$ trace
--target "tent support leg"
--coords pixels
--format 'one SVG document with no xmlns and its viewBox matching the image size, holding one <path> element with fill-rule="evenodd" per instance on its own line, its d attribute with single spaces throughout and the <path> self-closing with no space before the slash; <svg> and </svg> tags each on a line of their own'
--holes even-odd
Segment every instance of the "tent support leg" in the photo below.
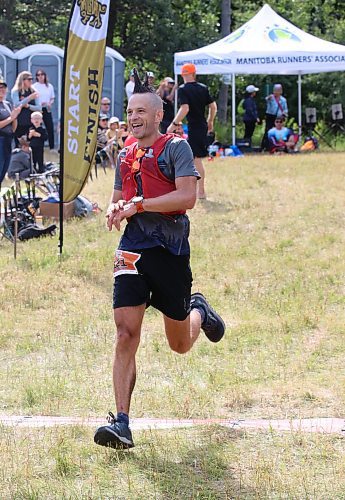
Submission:
<svg viewBox="0 0 345 500">
<path fill-rule="evenodd" d="M 232 144 L 236 146 L 236 93 L 235 74 L 232 74 Z"/>
<path fill-rule="evenodd" d="M 300 139 L 302 135 L 302 79 L 301 74 L 298 74 L 298 133 Z"/>
</svg>

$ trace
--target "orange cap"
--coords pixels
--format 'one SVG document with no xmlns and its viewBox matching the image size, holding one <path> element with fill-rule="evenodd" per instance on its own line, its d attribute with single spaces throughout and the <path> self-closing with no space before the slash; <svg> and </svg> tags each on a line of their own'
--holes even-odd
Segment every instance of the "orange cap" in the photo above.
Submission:
<svg viewBox="0 0 345 500">
<path fill-rule="evenodd" d="M 194 64 L 192 63 L 187 63 L 183 65 L 181 71 L 181 75 L 185 75 L 192 74 L 196 73 L 196 68 Z"/>
</svg>

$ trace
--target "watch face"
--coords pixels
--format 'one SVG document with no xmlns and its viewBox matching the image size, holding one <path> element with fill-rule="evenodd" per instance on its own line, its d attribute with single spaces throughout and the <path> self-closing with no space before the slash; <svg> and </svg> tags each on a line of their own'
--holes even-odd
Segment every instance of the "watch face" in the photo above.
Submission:
<svg viewBox="0 0 345 500">
<path fill-rule="evenodd" d="M 143 197 L 141 196 L 137 196 L 133 197 L 131 201 L 134 203 L 138 203 L 143 201 Z"/>
</svg>

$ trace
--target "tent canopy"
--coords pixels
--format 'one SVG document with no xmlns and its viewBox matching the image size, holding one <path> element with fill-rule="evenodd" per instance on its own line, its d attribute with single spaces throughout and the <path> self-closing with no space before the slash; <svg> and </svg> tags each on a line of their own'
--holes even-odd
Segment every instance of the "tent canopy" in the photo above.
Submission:
<svg viewBox="0 0 345 500">
<path fill-rule="evenodd" d="M 184 52 L 175 53 L 174 62 L 174 68 L 175 74 L 180 74 L 181 66 L 188 62 L 194 63 L 198 74 L 275 74 L 290 75 L 339 71 L 345 71 L 345 46 L 326 41 L 304 32 L 277 14 L 269 5 L 265 4 L 254 17 L 234 32 L 219 41 L 195 50 Z"/>
</svg>

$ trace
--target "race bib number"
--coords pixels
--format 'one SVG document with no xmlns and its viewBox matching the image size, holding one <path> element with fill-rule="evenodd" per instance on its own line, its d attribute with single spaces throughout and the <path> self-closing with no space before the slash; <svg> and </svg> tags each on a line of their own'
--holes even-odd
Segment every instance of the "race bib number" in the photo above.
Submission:
<svg viewBox="0 0 345 500">
<path fill-rule="evenodd" d="M 116 250 L 115 254 L 114 265 L 114 277 L 124 274 L 139 274 L 136 266 L 136 264 L 142 255 L 137 253 L 126 251 L 120 250 Z"/>
</svg>

